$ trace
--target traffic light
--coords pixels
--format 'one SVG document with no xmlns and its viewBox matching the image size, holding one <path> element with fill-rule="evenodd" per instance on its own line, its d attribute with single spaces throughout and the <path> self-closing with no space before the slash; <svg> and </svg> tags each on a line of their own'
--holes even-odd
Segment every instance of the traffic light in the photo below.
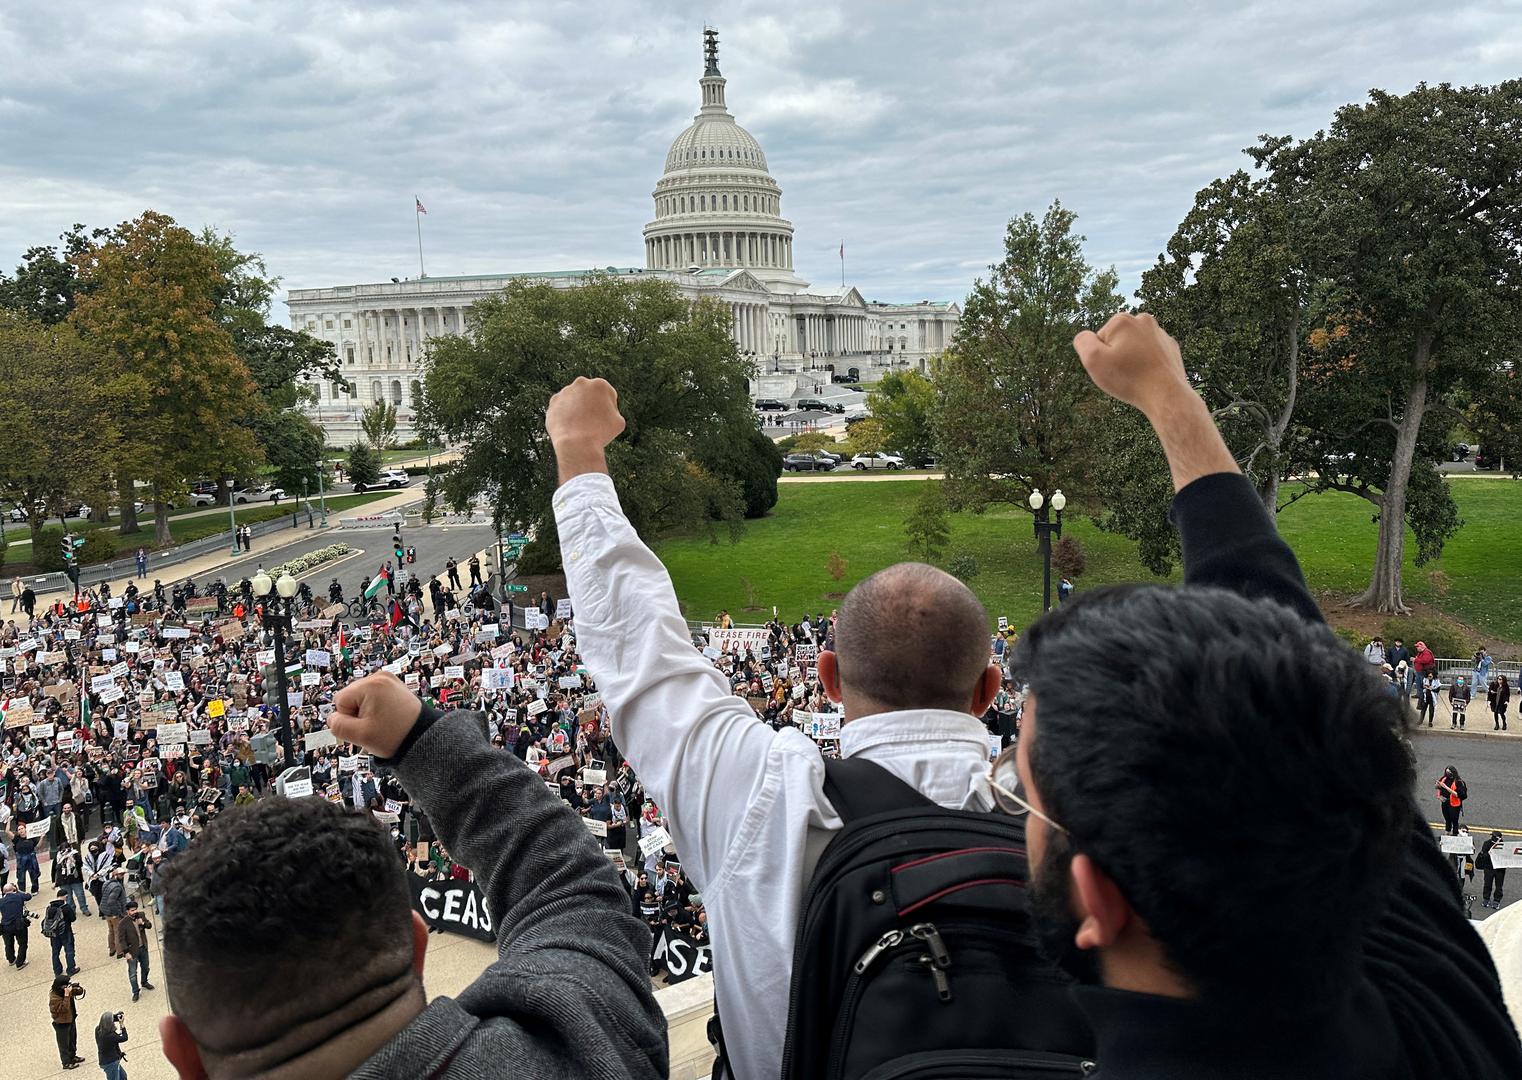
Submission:
<svg viewBox="0 0 1522 1080">
<path fill-rule="evenodd" d="M 75 560 L 73 537 L 69 535 L 65 535 L 62 539 L 61 544 L 62 554 L 63 560 L 66 565 L 71 563 Z"/>
<path fill-rule="evenodd" d="M 263 680 L 263 705 L 279 712 L 281 704 L 279 690 L 279 672 L 276 664 L 272 662 L 264 665 L 262 674 Z"/>
</svg>

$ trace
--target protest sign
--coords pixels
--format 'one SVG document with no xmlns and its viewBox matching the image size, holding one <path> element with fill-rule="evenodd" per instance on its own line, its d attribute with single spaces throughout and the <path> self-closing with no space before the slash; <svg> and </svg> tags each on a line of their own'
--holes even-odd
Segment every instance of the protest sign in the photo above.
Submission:
<svg viewBox="0 0 1522 1080">
<path fill-rule="evenodd" d="M 50 740 L 54 738 L 55 734 L 55 724 L 51 723 L 29 724 L 28 731 L 31 738 L 35 740 Z"/>
<path fill-rule="evenodd" d="M 160 744 L 158 748 L 159 758 L 163 760 L 167 760 L 185 755 L 185 745 L 182 743 L 172 743 L 170 744 Z"/>
<path fill-rule="evenodd" d="M 107 647 L 102 649 L 102 659 L 108 662 L 117 660 L 118 653 L 116 648 L 112 647 Z M 45 664 L 49 662 L 46 658 L 50 655 L 56 655 L 43 652 L 39 652 L 37 656 L 37 662 L 40 664 Z"/>
<path fill-rule="evenodd" d="M 64 641 L 78 641 L 81 637 L 81 631 L 73 628 L 64 629 L 63 636 Z"/>
<path fill-rule="evenodd" d="M 565 755 L 548 762 L 546 768 L 548 775 L 555 776 L 561 771 L 574 765 L 575 760 L 573 755 Z"/>
<path fill-rule="evenodd" d="M 306 649 L 305 654 L 305 663 L 309 666 L 325 668 L 331 666 L 331 656 L 329 650 L 315 649 Z"/>
<path fill-rule="evenodd" d="M 665 827 L 656 827 L 639 840 L 639 849 L 643 858 L 649 858 L 653 855 L 665 849 L 672 841 Z"/>
<path fill-rule="evenodd" d="M 602 769 L 593 769 L 589 768 L 583 770 L 581 778 L 581 783 L 594 786 L 600 786 L 606 784 L 606 771 Z"/>
<path fill-rule="evenodd" d="M 129 722 L 125 720 L 112 720 L 113 734 L 113 738 L 124 740 L 129 738 Z"/>
<path fill-rule="evenodd" d="M 465 679 L 464 665 L 449 665 L 444 667 L 443 672 L 443 676 L 446 680 Z"/>
<path fill-rule="evenodd" d="M 512 689 L 514 674 L 511 670 L 491 668 L 483 670 L 481 683 L 483 690 L 504 691 Z"/>
<path fill-rule="evenodd" d="M 161 723 L 157 725 L 156 739 L 161 743 L 182 743 L 187 742 L 188 724 L 183 722 Z"/>
<path fill-rule="evenodd" d="M 434 648 L 432 651 L 434 656 L 442 658 L 449 655 L 455 650 L 451 644 L 446 642 Z"/>
<path fill-rule="evenodd" d="M 189 639 L 191 632 L 188 628 L 180 627 L 166 627 L 162 632 L 164 639 Z"/>
<path fill-rule="evenodd" d="M 303 737 L 303 746 L 305 750 L 316 750 L 328 746 L 336 745 L 338 741 L 335 735 L 328 729 L 323 728 L 316 731 L 306 733 Z"/>
<path fill-rule="evenodd" d="M 321 673 L 314 671 L 303 671 L 300 678 L 300 684 L 302 687 L 315 686 L 319 684 L 321 680 Z"/>
<path fill-rule="evenodd" d="M 1522 867 L 1522 843 L 1514 838 L 1493 846 L 1490 853 L 1494 869 L 1500 870 Z"/>
<path fill-rule="evenodd" d="M 241 621 L 236 619 L 229 619 L 215 625 L 215 631 L 217 635 L 227 642 L 239 640 L 245 635 L 245 629 Z"/>
<path fill-rule="evenodd" d="M 769 631 L 764 628 L 716 628 L 710 631 L 709 643 L 724 652 L 739 649 L 758 650 L 767 645 L 769 638 Z"/>
<path fill-rule="evenodd" d="M 998 619 L 998 629 L 1000 632 L 1004 632 L 1008 630 L 1009 626 L 1008 618 L 1005 616 L 1000 616 Z"/>
<path fill-rule="evenodd" d="M 545 701 L 541 698 L 528 702 L 527 711 L 528 715 L 534 716 L 544 712 L 547 708 Z"/>
<path fill-rule="evenodd" d="M 360 754 L 341 756 L 339 760 L 339 768 L 341 773 L 350 773 L 358 771 L 362 762 L 364 755 Z"/>
<path fill-rule="evenodd" d="M 579 689 L 582 685 L 582 678 L 578 675 L 572 675 L 568 676 L 558 677 L 557 684 L 560 689 Z"/>
<path fill-rule="evenodd" d="M 483 894 L 473 881 L 429 881 L 409 872 L 407 877 L 414 910 L 420 913 L 430 929 L 453 933 L 489 943 L 497 942 L 492 920 Z"/>
<path fill-rule="evenodd" d="M 257 662 L 261 665 L 273 663 L 275 659 L 275 650 L 271 649 L 258 650 L 255 655 Z"/>
<path fill-rule="evenodd" d="M 557 601 L 555 618 L 563 620 L 572 618 L 572 601 L 568 598 L 562 598 Z"/>
<path fill-rule="evenodd" d="M 584 824 L 591 835 L 602 838 L 607 836 L 607 823 L 590 817 L 582 818 Z"/>
<path fill-rule="evenodd" d="M 29 703 L 14 700 L 11 705 L 5 712 L 5 727 L 13 728 L 31 724 L 35 716 L 34 711 Z"/>
<path fill-rule="evenodd" d="M 121 687 L 113 683 L 99 693 L 99 697 L 102 704 L 111 704 L 123 698 L 125 694 Z"/>
<path fill-rule="evenodd" d="M 1457 854 L 1470 855 L 1474 853 L 1473 837 L 1467 833 L 1455 836 L 1446 834 L 1440 837 L 1440 849 L 1443 854 Z"/>
<path fill-rule="evenodd" d="M 225 713 L 226 705 L 222 699 L 212 699 L 207 702 L 207 713 L 209 717 L 214 718 L 222 717 Z"/>
<path fill-rule="evenodd" d="M 105 674 L 93 676 L 91 680 L 90 688 L 92 692 L 98 693 L 114 685 L 115 677 L 109 672 Z"/>
<path fill-rule="evenodd" d="M 194 745 L 203 746 L 210 745 L 211 739 L 211 735 L 210 731 L 204 728 L 193 729 L 188 732 L 189 740 L 189 744 Z"/>
<path fill-rule="evenodd" d="M 185 688 L 182 675 L 177 671 L 170 671 L 165 673 L 164 678 L 165 689 L 172 692 L 182 692 Z"/>
</svg>

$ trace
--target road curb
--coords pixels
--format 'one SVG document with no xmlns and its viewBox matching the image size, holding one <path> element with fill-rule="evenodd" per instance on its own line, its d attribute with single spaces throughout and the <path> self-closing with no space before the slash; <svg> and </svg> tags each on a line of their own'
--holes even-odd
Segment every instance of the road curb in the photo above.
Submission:
<svg viewBox="0 0 1522 1080">
<path fill-rule="evenodd" d="M 1425 726 L 1417 727 L 1413 726 L 1412 733 L 1430 737 L 1435 736 L 1475 739 L 1489 739 L 1499 741 L 1522 741 L 1522 723 L 1519 723 L 1519 729 L 1512 731 L 1482 731 L 1459 729 L 1440 729 L 1436 727 L 1429 728 Z"/>
</svg>

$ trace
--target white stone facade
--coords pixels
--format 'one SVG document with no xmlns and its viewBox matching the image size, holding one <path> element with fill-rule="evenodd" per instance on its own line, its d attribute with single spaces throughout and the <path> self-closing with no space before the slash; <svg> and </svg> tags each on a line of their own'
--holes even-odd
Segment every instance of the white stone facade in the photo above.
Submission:
<svg viewBox="0 0 1522 1080">
<path fill-rule="evenodd" d="M 655 277 L 672 281 L 685 297 L 710 297 L 729 307 L 738 349 L 756 359 L 758 394 L 779 375 L 808 373 L 809 383 L 855 368 L 864 382 L 893 370 L 927 370 L 929 359 L 950 344 L 961 312 L 955 303 L 890 304 L 866 301 L 854 287 L 814 289 L 793 272 L 793 225 L 781 215 L 781 188 L 769 172 L 761 146 L 728 112 L 717 56 L 717 34 L 705 30 L 705 71 L 700 81 L 701 107 L 692 124 L 674 140 L 653 193 L 655 216 L 644 228 L 645 266 L 417 279 L 289 291 L 287 300 L 292 327 L 333 343 L 345 376 L 356 385 L 352 396 L 329 384 L 312 384 L 318 399 L 311 413 L 335 443 L 345 444 L 358 436 L 358 413 L 379 399 L 396 405 L 402 437 L 410 437 L 429 338 L 463 332 L 468 306 L 520 278 L 573 288 L 594 272 Z"/>
</svg>

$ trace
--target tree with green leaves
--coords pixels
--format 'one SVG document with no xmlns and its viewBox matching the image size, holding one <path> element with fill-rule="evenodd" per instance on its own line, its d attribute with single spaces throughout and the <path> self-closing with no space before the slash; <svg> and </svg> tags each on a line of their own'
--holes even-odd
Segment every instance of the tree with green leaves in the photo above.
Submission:
<svg viewBox="0 0 1522 1080">
<path fill-rule="evenodd" d="M 1153 267 L 1144 273 L 1138 294 L 1143 306 L 1178 340 L 1185 367 L 1216 419 L 1229 447 L 1271 514 L 1277 511 L 1280 481 L 1296 469 L 1294 428 L 1311 281 L 1297 200 L 1269 178 L 1238 171 L 1199 190 L 1191 208 Z M 1097 474 L 1104 509 L 1097 519 L 1100 526 L 1135 539 L 1143 562 L 1156 573 L 1166 573 L 1179 556 L 1177 535 L 1168 519 L 1172 488 L 1166 463 L 1141 414 L 1120 403 L 1106 403 L 1107 418 L 1095 430 L 1101 453 Z"/>
<path fill-rule="evenodd" d="M 783 453 L 774 441 L 754 426 L 749 433 L 736 437 L 730 432 L 721 437 L 703 440 L 694 450 L 695 459 L 714 477 L 738 484 L 744 505 L 744 518 L 759 518 L 765 516 L 776 504 L 778 497 L 777 482 L 782 470 Z"/>
<path fill-rule="evenodd" d="M 360 426 L 370 444 L 377 450 L 383 452 L 394 446 L 397 423 L 397 410 L 395 406 L 382 401 L 376 401 L 364 409 L 360 418 Z"/>
<path fill-rule="evenodd" d="M 241 422 L 252 409 L 253 384 L 226 328 L 216 319 L 217 296 L 222 277 L 215 260 L 197 238 L 165 215 L 150 211 L 106 234 L 71 259 L 78 273 L 79 289 L 70 321 L 103 359 L 100 378 L 118 403 L 121 438 L 116 474 L 124 534 L 138 529 L 133 504 L 136 479 L 148 481 L 154 502 L 156 543 L 169 543 L 168 501 L 187 479 L 199 475 L 248 475 L 262 457 L 253 433 Z"/>
<path fill-rule="evenodd" d="M 472 306 L 472 337 L 445 337 L 434 342 L 425 383 L 425 423 L 463 448 L 461 458 L 447 467 L 444 484 L 450 504 L 461 507 L 480 493 L 491 497 L 498 529 L 536 530 L 537 547 L 556 548 L 551 498 L 557 484 L 556 465 L 542 425 L 549 397 L 578 376 L 605 377 L 618 391 L 627 431 L 608 449 L 608 463 L 629 520 L 647 538 L 673 528 L 709 528 L 716 519 L 738 526 L 746 507 L 739 482 L 715 476 L 696 455 L 700 439 L 746 440 L 755 429 L 748 391 L 753 366 L 738 356 L 729 332 L 729 314 L 720 304 L 686 301 L 668 281 L 630 280 L 599 275 L 572 289 L 522 282 Z"/>
<path fill-rule="evenodd" d="M 369 444 L 362 440 L 353 444 L 349 451 L 347 462 L 347 470 L 350 482 L 357 488 L 373 485 L 379 480 L 381 469 L 380 457 Z"/>
<path fill-rule="evenodd" d="M 0 494 L 25 510 L 36 552 L 44 521 L 63 512 L 68 505 L 83 501 L 102 506 L 107 504 L 118 438 L 110 390 L 96 379 L 101 359 L 67 323 L 45 325 L 9 312 L 0 312 Z"/>
<path fill-rule="evenodd" d="M 1328 129 L 1305 141 L 1267 137 L 1252 154 L 1277 186 L 1293 192 L 1308 218 L 1309 261 L 1321 291 L 1311 342 L 1317 353 L 1304 375 L 1298 422 L 1305 427 L 1305 456 L 1328 464 L 1311 489 L 1348 491 L 1371 503 L 1379 524 L 1370 584 L 1356 603 L 1384 612 L 1408 614 L 1402 589 L 1406 526 L 1416 534 L 1418 564 L 1436 557 L 1460 524 L 1455 505 L 1435 466 L 1446 458 L 1447 432 L 1462 416 L 1446 403 L 1451 396 L 1487 382 L 1515 357 L 1516 332 L 1522 321 L 1522 79 L 1488 87 L 1419 86 L 1404 96 L 1374 90 L 1367 102 L 1340 108 Z"/>
<path fill-rule="evenodd" d="M 904 523 L 909 552 L 922 562 L 934 563 L 949 542 L 951 533 L 947 512 L 947 505 L 941 482 L 925 481 L 913 511 Z"/>
<path fill-rule="evenodd" d="M 1123 307 L 1113 269 L 1096 273 L 1083 256 L 1084 237 L 1073 231 L 1076 215 L 1054 202 L 1039 222 L 1030 212 L 1007 224 L 1004 260 L 990 267 L 990 278 L 977 280 L 966 301 L 953 345 L 935 364 L 934 430 L 946 477 L 948 503 L 954 508 L 980 511 L 995 502 L 1026 508 L 1031 489 L 1074 491 L 1075 502 L 1093 489 L 1097 461 L 1095 427 L 1105 405 L 1073 356 L 1072 339 L 1080 329 L 1098 327 Z"/>
<path fill-rule="evenodd" d="M 105 230 L 96 230 L 88 236 L 83 225 L 76 224 L 59 237 L 61 246 L 41 245 L 27 250 L 13 277 L 0 274 L 0 308 L 11 310 L 39 323 L 50 325 L 63 321 L 73 309 L 79 286 L 77 270 L 72 260 L 103 235 Z"/>
<path fill-rule="evenodd" d="M 902 455 L 910 467 L 923 467 L 934 453 L 935 437 L 933 418 L 937 393 L 930 380 L 915 371 L 887 373 L 868 393 L 867 404 L 871 417 L 882 425 L 885 445 L 891 451 Z"/>
</svg>

